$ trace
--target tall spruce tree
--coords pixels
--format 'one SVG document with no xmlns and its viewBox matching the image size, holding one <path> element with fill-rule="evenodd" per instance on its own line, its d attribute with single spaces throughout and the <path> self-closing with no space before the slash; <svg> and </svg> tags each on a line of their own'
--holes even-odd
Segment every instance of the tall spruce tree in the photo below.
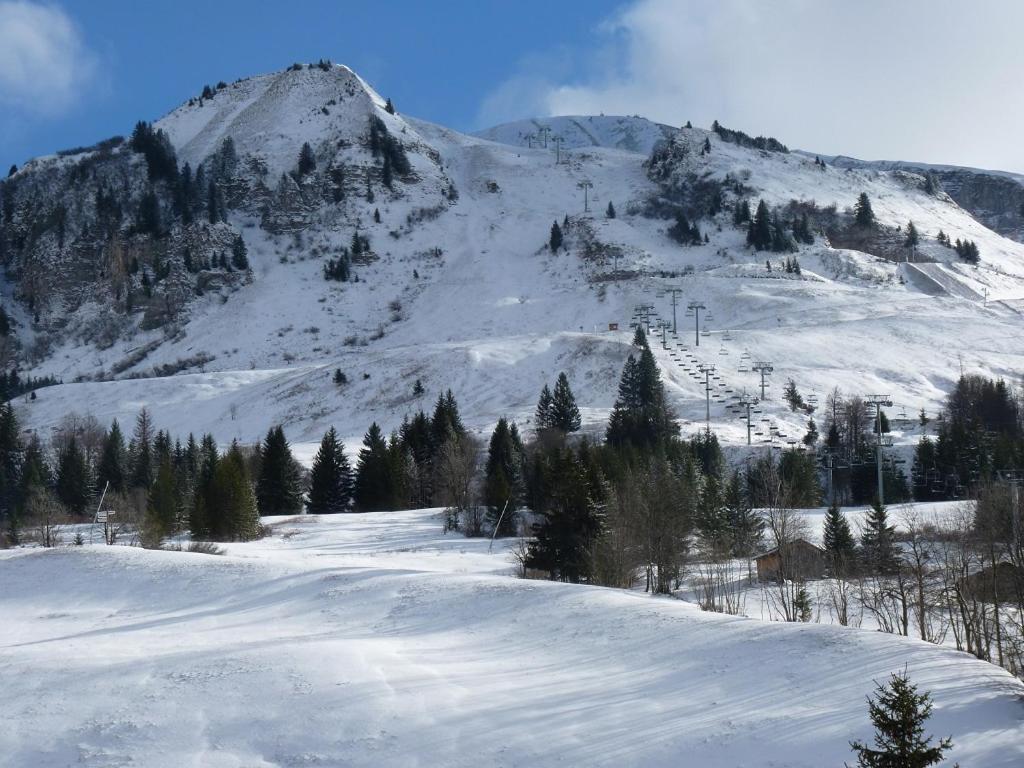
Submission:
<svg viewBox="0 0 1024 768">
<path fill-rule="evenodd" d="M 823 542 L 825 550 L 835 566 L 841 566 L 852 562 L 855 552 L 856 543 L 848 521 L 839 506 L 833 503 L 826 512 L 824 521 Z"/>
<path fill-rule="evenodd" d="M 281 426 L 279 425 L 270 429 L 259 451 L 260 466 L 256 495 L 260 516 L 299 514 L 302 509 L 302 494 L 300 486 L 300 469 L 293 456 Z"/>
<path fill-rule="evenodd" d="M 605 437 L 610 444 L 621 447 L 628 444 L 640 449 L 653 447 L 678 434 L 679 429 L 669 405 L 655 360 L 649 348 L 644 346 L 637 361 L 631 354 L 627 359 L 620 381 L 617 399 L 610 417 Z"/>
<path fill-rule="evenodd" d="M 568 381 L 566 374 L 562 371 L 558 376 L 552 397 L 550 413 L 550 425 L 566 434 L 579 431 L 581 424 L 581 417 Z"/>
<path fill-rule="evenodd" d="M 555 449 L 548 458 L 549 465 L 544 472 L 548 483 L 545 505 L 539 511 L 542 521 L 534 526 L 535 539 L 530 543 L 526 559 L 527 567 L 547 572 L 550 579 L 575 583 L 589 580 L 591 567 L 590 549 L 602 530 L 601 509 L 592 496 L 585 467 L 570 448 L 561 447 Z"/>
<path fill-rule="evenodd" d="M 307 503 L 307 512 L 311 514 L 330 514 L 348 511 L 352 498 L 352 471 L 342 445 L 338 439 L 336 429 L 332 426 L 322 439 L 319 449 L 313 461 L 310 478 L 310 488 Z"/>
<path fill-rule="evenodd" d="M 170 458 L 164 458 L 159 464 L 155 480 L 149 490 L 146 511 L 143 523 L 142 539 L 145 546 L 156 548 L 160 546 L 162 540 L 174 533 L 177 527 L 179 510 L 179 498 L 175 475 Z"/>
<path fill-rule="evenodd" d="M 773 235 L 772 218 L 766 203 L 762 198 L 758 204 L 755 215 L 749 222 L 747 237 L 747 243 L 757 250 L 771 250 L 773 241 Z"/>
<path fill-rule="evenodd" d="M 563 246 L 563 232 L 557 221 L 554 221 L 551 227 L 549 238 L 549 247 L 552 252 L 556 252 Z"/>
<path fill-rule="evenodd" d="M 151 417 L 147 409 L 143 408 L 138 415 L 132 441 L 132 449 L 130 476 L 130 486 L 148 490 L 154 478 L 154 464 L 152 454 L 154 432 Z"/>
<path fill-rule="evenodd" d="M 79 445 L 76 437 L 72 436 L 61 449 L 58 456 L 55 490 L 60 501 L 72 514 L 81 515 L 86 514 L 92 494 L 92 486 L 89 475 L 89 471 L 85 456 Z"/>
<path fill-rule="evenodd" d="M 300 150 L 297 166 L 297 174 L 300 178 L 310 173 L 316 169 L 316 160 L 315 155 L 309 143 L 305 141 Z"/>
<path fill-rule="evenodd" d="M 101 455 L 97 468 L 97 488 L 102 492 L 109 482 L 109 490 L 115 493 L 121 493 L 126 490 L 127 484 L 126 448 L 123 436 L 118 421 L 114 419 L 105 437 L 101 451 Z"/>
<path fill-rule="evenodd" d="M 213 537 L 218 540 L 237 541 L 249 541 L 259 536 L 260 526 L 256 500 L 245 459 L 237 443 L 233 443 L 229 451 L 217 463 L 210 490 L 210 505 L 208 509 Z"/>
<path fill-rule="evenodd" d="M 545 384 L 542 389 L 539 397 L 535 415 L 535 425 L 538 432 L 552 427 L 552 413 L 553 397 L 549 386 Z"/>
<path fill-rule="evenodd" d="M 872 206 L 869 198 L 866 192 L 861 192 L 854 209 L 856 225 L 862 227 L 873 227 L 876 221 Z"/>
<path fill-rule="evenodd" d="M 881 574 L 893 573 L 900 566 L 894 543 L 895 527 L 888 523 L 887 509 L 876 500 L 872 504 L 865 520 L 865 527 L 861 538 L 861 542 L 865 564 L 872 573 Z"/>
<path fill-rule="evenodd" d="M 522 504 L 523 484 L 523 465 L 522 446 L 517 444 L 517 434 L 506 418 L 502 417 L 497 423 L 490 439 L 485 470 L 484 491 L 484 502 L 487 506 L 487 516 L 496 536 L 512 536 L 517 532 L 517 509 Z"/>
<path fill-rule="evenodd" d="M 932 737 L 925 735 L 924 726 L 933 711 L 929 692 L 919 693 L 905 671 L 901 674 L 893 674 L 887 686 L 876 684 L 875 698 L 868 697 L 869 716 L 875 729 L 873 748 L 860 741 L 850 741 L 851 748 L 857 755 L 859 768 L 927 768 L 943 761 L 945 755 L 952 747 L 952 738 L 940 739 L 937 744 L 932 744 Z"/>
<path fill-rule="evenodd" d="M 367 512 L 388 510 L 394 506 L 392 463 L 387 443 L 379 426 L 374 422 L 364 436 L 363 447 L 359 453 L 355 477 L 354 499 L 357 510 Z"/>
</svg>

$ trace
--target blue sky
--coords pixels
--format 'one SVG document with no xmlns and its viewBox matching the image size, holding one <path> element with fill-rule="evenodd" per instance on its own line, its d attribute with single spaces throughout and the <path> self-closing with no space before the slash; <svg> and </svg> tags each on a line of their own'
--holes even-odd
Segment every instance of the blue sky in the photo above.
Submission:
<svg viewBox="0 0 1024 768">
<path fill-rule="evenodd" d="M 0 105 L 0 162 L 4 168 L 33 156 L 127 132 L 137 119 L 155 119 L 200 91 L 204 84 L 280 69 L 295 61 L 306 62 L 324 57 L 349 65 L 409 114 L 462 129 L 478 128 L 481 104 L 533 51 L 585 46 L 596 25 L 621 3 L 610 0 L 589 0 L 585 3 L 526 0 L 499 3 L 447 0 L 436 2 L 304 2 L 292 3 L 228 0 L 153 2 L 133 0 L 82 0 L 43 4 L 63 11 L 76 27 L 90 74 L 80 82 L 80 94 L 58 109 L 39 110 L 37 105 Z M 9 38 L 0 27 L 0 47 Z"/>
<path fill-rule="evenodd" d="M 1024 3 L 1014 0 L 770 0 L 502 0 L 401 0 L 370 2 L 311 0 L 289 3 L 257 0 L 0 0 L 0 169 L 34 156 L 128 132 L 137 119 L 156 119 L 210 83 L 271 71 L 323 57 L 350 65 L 405 113 L 467 131 L 515 118 L 561 114 L 640 114 L 667 124 L 709 126 L 714 119 L 752 134 L 774 135 L 790 146 L 822 153 L 967 165 L 1024 172 L 1024 99 L 1018 98 L 1024 77 L 1024 49 L 1018 38 L 1024 26 Z"/>
</svg>

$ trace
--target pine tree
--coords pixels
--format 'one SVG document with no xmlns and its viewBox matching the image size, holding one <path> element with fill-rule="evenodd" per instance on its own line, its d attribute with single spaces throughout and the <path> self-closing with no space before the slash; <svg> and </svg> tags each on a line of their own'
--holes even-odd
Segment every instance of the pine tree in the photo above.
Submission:
<svg viewBox="0 0 1024 768">
<path fill-rule="evenodd" d="M 310 487 L 307 504 L 307 513 L 312 514 L 325 514 L 345 512 L 349 509 L 352 497 L 352 471 L 335 429 L 331 427 L 322 439 L 319 450 L 314 459 L 310 476 Z"/>
<path fill-rule="evenodd" d="M 395 109 L 393 105 L 392 101 L 389 97 L 386 101 L 385 110 L 388 114 L 395 115 Z"/>
<path fill-rule="evenodd" d="M 570 388 L 566 374 L 563 372 L 558 375 L 551 402 L 550 417 L 550 425 L 566 434 L 578 431 L 581 425 L 580 413 Z"/>
<path fill-rule="evenodd" d="M 297 167 L 297 174 L 300 178 L 310 173 L 316 169 L 316 160 L 315 155 L 309 143 L 305 141 L 300 150 Z"/>
<path fill-rule="evenodd" d="M 773 236 L 772 218 L 766 203 L 762 198 L 758 204 L 754 217 L 750 221 L 747 236 L 747 243 L 757 250 L 770 250 L 772 246 Z"/>
<path fill-rule="evenodd" d="M 569 448 L 556 448 L 545 472 L 550 481 L 545 508 L 540 511 L 542 521 L 534 527 L 535 539 L 531 542 L 526 559 L 527 567 L 546 571 L 551 579 L 575 583 L 589 580 L 591 564 L 590 549 L 602 530 L 601 510 L 592 497 L 584 466 Z"/>
<path fill-rule="evenodd" d="M 552 225 L 549 238 L 549 248 L 553 253 L 558 251 L 563 246 L 563 231 L 556 220 Z"/>
<path fill-rule="evenodd" d="M 198 457 L 193 494 L 193 502 L 189 512 L 189 529 L 193 539 L 202 539 L 212 537 L 211 510 L 213 485 L 213 481 L 217 466 L 220 460 L 216 443 L 211 435 L 207 434 L 202 438 L 198 453 Z"/>
<path fill-rule="evenodd" d="M 360 451 L 355 476 L 354 499 L 357 510 L 367 512 L 388 510 L 393 507 L 393 480 L 388 446 L 378 425 L 374 421 L 364 437 L 363 447 Z"/>
<path fill-rule="evenodd" d="M 179 499 L 175 476 L 170 460 L 166 458 L 160 462 L 155 481 L 149 490 L 146 513 L 144 518 L 142 536 L 144 546 L 159 547 L 162 540 L 174 533 L 177 527 L 179 508 Z"/>
<path fill-rule="evenodd" d="M 876 684 L 875 698 L 868 697 L 869 716 L 875 729 L 873 748 L 859 741 L 850 742 L 851 749 L 857 754 L 859 768 L 927 768 L 943 761 L 945 755 L 952 747 L 952 738 L 944 738 L 932 746 L 932 736 L 925 736 L 924 725 L 931 715 L 933 706 L 929 692 L 918 694 L 916 685 L 912 684 L 905 670 L 902 674 L 893 673 L 887 686 Z"/>
<path fill-rule="evenodd" d="M 72 436 L 59 453 L 55 489 L 59 499 L 72 514 L 81 515 L 86 513 L 91 495 L 91 486 L 88 468 L 85 457 L 78 444 L 76 437 Z"/>
<path fill-rule="evenodd" d="M 842 511 L 837 504 L 833 503 L 826 512 L 824 521 L 823 542 L 826 553 L 831 557 L 834 564 L 839 565 L 852 561 L 855 551 L 855 541 L 848 521 Z"/>
<path fill-rule="evenodd" d="M 121 493 L 125 491 L 127 486 L 127 464 L 125 442 L 118 422 L 115 418 L 103 442 L 100 459 L 97 469 L 97 487 L 102 491 L 109 484 L 109 491 L 116 493 Z"/>
<path fill-rule="evenodd" d="M 413 391 L 413 397 L 419 397 L 423 395 L 425 391 L 424 387 L 421 380 L 417 378 L 414 384 Z"/>
<path fill-rule="evenodd" d="M 894 572 L 898 567 L 898 559 L 894 545 L 895 527 L 888 524 L 887 510 L 875 499 L 865 520 L 865 526 L 861 539 L 865 563 L 872 573 L 885 574 Z"/>
<path fill-rule="evenodd" d="M 256 492 L 257 506 L 260 516 L 300 514 L 302 509 L 302 494 L 299 481 L 299 467 L 291 452 L 282 427 L 279 425 L 269 430 L 263 443 L 259 450 L 260 468 Z"/>
<path fill-rule="evenodd" d="M 638 325 L 636 329 L 632 343 L 633 346 L 639 349 L 647 348 L 648 345 L 645 332 L 642 327 Z"/>
<path fill-rule="evenodd" d="M 606 211 L 606 217 L 609 219 L 616 219 L 616 211 L 613 202 L 609 201 Z"/>
<path fill-rule="evenodd" d="M 154 479 L 154 472 L 152 456 L 153 427 L 150 415 L 147 409 L 143 407 L 136 420 L 136 425 L 132 440 L 132 449 L 130 477 L 130 487 L 148 489 Z"/>
<path fill-rule="evenodd" d="M 244 457 L 238 445 L 234 443 L 222 459 L 217 462 L 211 487 L 209 512 L 213 537 L 220 540 L 247 541 L 257 538 L 260 534 L 259 516 L 251 481 Z"/>
<path fill-rule="evenodd" d="M 668 403 L 657 366 L 649 347 L 644 347 L 640 352 L 639 361 L 631 355 L 627 358 L 620 381 L 617 398 L 611 414 L 605 438 L 613 445 L 619 446 L 630 444 L 637 448 L 653 447 L 678 434 L 678 427 Z"/>
<path fill-rule="evenodd" d="M 751 218 L 751 214 L 749 201 L 746 199 L 740 199 L 735 205 L 733 213 L 733 223 L 737 226 L 741 226 L 748 223 Z"/>
<path fill-rule="evenodd" d="M 807 430 L 802 440 L 802 441 L 805 446 L 812 447 L 816 444 L 819 438 L 819 434 L 818 429 L 813 417 L 809 417 L 807 425 Z"/>
<path fill-rule="evenodd" d="M 517 528 L 517 511 L 522 502 L 523 484 L 522 448 L 517 439 L 518 434 L 503 416 L 497 423 L 490 440 L 485 470 L 485 476 L 483 493 L 488 519 L 497 536 L 506 536 L 515 535 Z"/>
<path fill-rule="evenodd" d="M 535 418 L 535 427 L 538 432 L 552 427 L 552 415 L 553 397 L 549 386 L 545 383 L 538 400 Z"/>
<path fill-rule="evenodd" d="M 234 268 L 240 271 L 244 271 L 249 269 L 249 263 L 247 255 L 247 248 L 241 235 L 237 235 L 234 240 L 232 246 L 232 264 Z"/>
<path fill-rule="evenodd" d="M 873 227 L 876 221 L 870 200 L 866 192 L 861 192 L 855 207 L 855 222 L 857 226 L 864 227 Z"/>
<path fill-rule="evenodd" d="M 904 244 L 907 247 L 916 247 L 919 243 L 919 235 L 915 225 L 911 220 L 907 226 L 907 232 Z"/>
</svg>

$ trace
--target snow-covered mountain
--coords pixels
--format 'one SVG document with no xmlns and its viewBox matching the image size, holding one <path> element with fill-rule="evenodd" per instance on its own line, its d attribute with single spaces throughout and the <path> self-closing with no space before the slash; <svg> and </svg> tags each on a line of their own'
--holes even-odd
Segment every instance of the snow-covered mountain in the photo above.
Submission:
<svg viewBox="0 0 1024 768">
<path fill-rule="evenodd" d="M 151 407 L 158 425 L 254 442 L 273 423 L 284 422 L 293 441 L 312 444 L 333 423 L 349 440 L 359 438 L 372 419 L 389 429 L 451 387 L 470 426 L 484 431 L 505 414 L 528 429 L 539 388 L 567 370 L 588 429 L 600 430 L 613 401 L 637 306 L 653 305 L 659 318 L 672 320 L 670 288 L 679 288 L 678 345 L 694 339 L 692 321 L 682 315 L 687 301 L 702 301 L 712 312 L 699 347 L 655 349 L 685 433 L 703 425 L 705 401 L 695 361 L 718 366 L 711 425 L 726 443 L 746 444 L 746 430 L 728 406 L 741 391 L 759 386 L 751 359 L 774 363 L 761 438 L 785 443 L 802 434 L 803 422 L 780 403 L 781 383 L 792 377 L 805 394 L 887 392 L 906 413 L 936 408 L 962 369 L 1015 377 L 1024 367 L 1019 339 L 1024 308 L 1024 245 L 996 232 L 914 168 L 838 167 L 799 153 L 761 149 L 727 131 L 672 129 L 638 118 L 593 116 L 514 123 L 470 136 L 387 110 L 385 101 L 345 66 L 299 67 L 214 88 L 156 121 L 194 181 L 187 196 L 128 141 L 33 160 L 0 186 L 0 252 L 6 272 L 4 304 L 14 323 L 6 364 L 66 382 L 17 401 L 25 423 L 46 430 L 71 409 L 128 421 L 143 404 Z M 807 214 L 817 234 L 794 255 L 752 251 L 732 217 L 738 202 L 762 199 L 784 219 Z M 861 191 L 868 193 L 880 226 L 868 235 L 852 230 L 850 210 Z M 971 266 L 935 239 L 938 232 L 977 243 L 982 261 Z M 680 211 L 707 237 L 700 245 L 680 245 L 668 232 Z M 566 248 L 552 254 L 547 244 L 553 221 L 565 222 Z M 350 260 L 350 281 L 325 280 L 325 264 Z M 250 269 L 233 268 L 230 256 L 241 235 Z M 909 220 L 922 235 L 914 254 L 902 245 Z M 309 143 L 316 167 L 298 168 L 302 144 Z M 143 227 L 155 201 L 160 224 L 154 233 Z M 800 261 L 800 274 L 782 269 L 792 255 Z M 332 383 L 335 369 L 345 372 L 348 385 Z M 896 439 L 913 439 L 909 419 Z M 546 142 L 525 137 L 550 127 Z M 417 378 L 427 394 L 413 396 Z"/>
</svg>

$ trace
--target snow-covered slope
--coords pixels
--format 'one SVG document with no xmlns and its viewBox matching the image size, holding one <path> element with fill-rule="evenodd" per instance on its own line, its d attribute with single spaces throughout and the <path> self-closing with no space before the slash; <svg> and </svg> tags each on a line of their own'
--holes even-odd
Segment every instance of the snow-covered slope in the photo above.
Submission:
<svg viewBox="0 0 1024 768">
<path fill-rule="evenodd" d="M 743 148 L 697 128 L 674 131 L 634 118 L 574 118 L 552 123 L 568 136 L 570 124 L 587 127 L 557 165 L 554 146 L 522 146 L 515 127 L 494 129 L 501 142 L 466 135 L 385 110 L 378 97 L 345 67 L 310 68 L 244 80 L 173 112 L 157 124 L 169 133 L 182 159 L 198 162 L 231 136 L 242 168 L 256 166 L 272 186 L 276 169 L 292 169 L 304 140 L 316 147 L 318 170 L 304 179 L 293 227 L 264 226 L 277 211 L 274 192 L 263 208 L 230 209 L 228 222 L 246 240 L 252 279 L 239 289 L 211 291 L 193 301 L 188 319 L 169 329 L 130 330 L 100 348 L 68 330 L 40 346 L 33 371 L 69 381 L 17 404 L 25 424 L 46 431 L 72 409 L 129 422 L 142 405 L 153 407 L 158 425 L 178 432 L 211 430 L 219 440 L 255 441 L 274 423 L 283 422 L 292 441 L 311 444 L 332 424 L 349 440 L 358 440 L 373 419 L 389 430 L 450 386 L 470 427 L 484 431 L 505 414 L 528 430 L 538 391 L 565 369 L 583 410 L 586 428 L 599 432 L 613 403 L 637 305 L 652 304 L 661 319 L 672 319 L 669 288 L 680 288 L 682 304 L 699 299 L 713 312 L 699 348 L 679 349 L 693 339 L 691 321 L 678 312 L 678 336 L 655 350 L 686 434 L 704 425 L 704 393 L 693 363 L 714 363 L 719 371 L 711 425 L 726 443 L 746 444 L 746 432 L 728 405 L 733 396 L 760 383 L 748 364 L 751 358 L 774 362 L 762 440 L 777 426 L 777 445 L 802 436 L 803 420 L 780 404 L 781 383 L 792 377 L 806 397 L 839 387 L 847 393 L 886 392 L 908 413 L 936 410 L 961 369 L 1014 378 L 1024 367 L 1024 352 L 1019 343 L 1024 295 L 1024 245 L 991 232 L 945 194 L 926 194 L 922 176 L 902 170 L 819 167 L 807 156 Z M 839 218 L 866 191 L 891 243 L 911 219 L 923 237 L 914 266 L 829 244 L 823 236 L 800 248 L 801 275 L 783 273 L 780 255 L 752 251 L 730 217 L 737 184 L 747 199 L 783 206 L 796 199 Z M 683 247 L 667 236 L 670 221 L 645 215 L 651 200 L 663 199 L 695 181 L 722 183 L 725 209 L 696 219 L 708 244 Z M 367 143 L 368 118 L 378 117 L 407 150 L 412 171 L 388 189 Z M 322 268 L 357 231 L 371 240 L 372 253 L 352 268 L 359 282 L 325 281 Z M 978 243 L 982 264 L 970 267 L 933 239 L 939 230 Z M 566 249 L 553 255 L 546 246 L 552 222 L 567 218 Z M 642 147 L 668 147 L 653 167 L 644 153 L 614 148 L 628 135 Z M 343 199 L 330 198 L 331 168 L 344 168 Z M 154 369 L 167 364 L 183 373 L 154 379 Z M 330 381 L 336 368 L 351 382 L 342 388 Z M 420 399 L 412 395 L 417 378 L 427 390 Z M 910 424 L 897 439 L 917 440 Z M 619 215 L 604 215 L 610 201 Z"/>
<path fill-rule="evenodd" d="M 935 706 L 927 731 L 955 739 L 951 759 L 965 768 L 1010 768 L 1024 762 L 1023 685 L 1006 672 L 953 650 L 895 636 L 822 625 L 775 624 L 699 611 L 693 604 L 620 591 L 511 578 L 510 553 L 499 544 L 491 555 L 486 541 L 441 535 L 440 515 L 428 510 L 278 521 L 271 539 L 230 547 L 227 557 L 103 546 L 1 552 L 0 635 L 0 764 L 21 767 L 145 765 L 149 768 L 264 766 L 662 766 L 820 768 L 851 760 L 848 740 L 871 738 L 865 699 L 875 681 L 906 668 L 914 682 L 933 694 Z"/>
<path fill-rule="evenodd" d="M 649 155 L 656 144 L 670 138 L 675 129 L 638 116 L 601 116 L 557 116 L 548 118 L 514 121 L 489 128 L 473 134 L 482 138 L 514 146 L 554 146 L 552 139 L 559 138 L 566 149 L 580 149 L 590 147 L 603 147 Z"/>
</svg>

